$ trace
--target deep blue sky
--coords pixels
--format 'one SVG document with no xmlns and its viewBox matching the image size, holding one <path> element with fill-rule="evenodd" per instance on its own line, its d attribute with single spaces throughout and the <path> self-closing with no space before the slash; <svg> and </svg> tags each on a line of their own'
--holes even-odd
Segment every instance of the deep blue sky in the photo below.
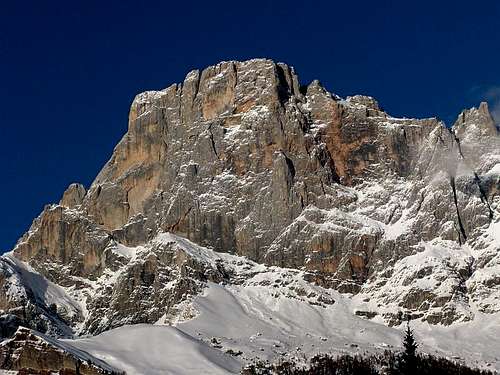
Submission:
<svg viewBox="0 0 500 375">
<path fill-rule="evenodd" d="M 390 114 L 422 117 L 436 115 L 449 122 L 465 107 L 474 105 L 486 97 L 493 106 L 500 97 L 500 1 L 494 1 L 299 1 L 179 1 L 123 1 L 4 1 L 0 11 L 0 136 L 1 183 L 0 250 L 10 249 L 45 204 L 58 201 L 66 186 L 76 180 L 88 186 L 110 155 L 114 146 L 126 130 L 128 107 L 135 94 L 144 90 L 163 88 L 174 82 L 182 81 L 188 71 L 224 60 L 268 57 L 294 65 L 303 83 L 319 78 L 328 89 L 342 96 L 357 93 L 374 95 Z"/>
</svg>

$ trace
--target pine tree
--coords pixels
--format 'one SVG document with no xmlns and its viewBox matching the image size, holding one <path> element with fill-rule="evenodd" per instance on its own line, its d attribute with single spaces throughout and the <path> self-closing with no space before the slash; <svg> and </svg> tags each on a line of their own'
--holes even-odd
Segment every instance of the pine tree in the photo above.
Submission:
<svg viewBox="0 0 500 375">
<path fill-rule="evenodd" d="M 415 358 L 416 356 L 416 350 L 418 346 L 418 345 L 414 337 L 413 332 L 410 327 L 409 322 L 407 324 L 407 328 L 404 339 L 403 344 L 405 350 L 403 355 L 407 358 Z"/>
<path fill-rule="evenodd" d="M 417 359 L 416 352 L 418 345 L 414 337 L 412 329 L 410 327 L 409 321 L 408 319 L 405 335 L 403 342 L 404 351 L 401 356 L 402 362 L 402 369 L 404 370 L 404 374 L 413 374 L 418 372 L 416 368 L 417 364 Z"/>
</svg>

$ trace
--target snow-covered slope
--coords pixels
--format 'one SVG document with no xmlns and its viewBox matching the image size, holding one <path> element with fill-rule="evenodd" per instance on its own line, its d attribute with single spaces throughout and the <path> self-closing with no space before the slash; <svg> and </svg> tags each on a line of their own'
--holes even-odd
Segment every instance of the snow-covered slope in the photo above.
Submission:
<svg viewBox="0 0 500 375">
<path fill-rule="evenodd" d="M 137 325 L 120 327 L 91 338 L 65 341 L 65 343 L 91 354 L 124 371 L 130 375 L 148 374 L 152 375 L 171 374 L 215 374 L 238 373 L 241 367 L 241 362 L 231 356 L 213 348 L 209 345 L 175 327 L 146 325 Z"/>
<path fill-rule="evenodd" d="M 196 312 L 195 318 L 168 327 L 160 324 L 126 326 L 106 332 L 94 337 L 64 341 L 72 346 L 83 350 L 130 374 L 161 374 L 163 370 L 173 374 L 194 374 L 202 372 L 214 374 L 237 373 L 241 365 L 256 358 L 274 360 L 284 357 L 292 356 L 301 358 L 319 352 L 343 353 L 369 352 L 400 348 L 404 325 L 400 327 L 387 327 L 381 319 L 371 321 L 356 315 L 363 303 L 349 295 L 313 285 L 304 280 L 304 272 L 260 265 L 239 257 L 215 252 L 196 245 L 187 240 L 171 234 L 163 234 L 156 241 L 174 241 L 193 257 L 200 261 L 213 262 L 222 261 L 242 282 L 237 284 L 209 282 L 204 292 L 193 300 L 192 307 Z M 500 354 L 497 349 L 500 332 L 500 314 L 484 316 L 479 314 L 473 321 L 455 324 L 449 327 L 432 325 L 426 322 L 413 322 L 417 339 L 422 345 L 420 350 L 452 358 L 459 358 L 475 366 L 490 366 L 500 370 Z"/>
<path fill-rule="evenodd" d="M 374 293 L 363 292 L 354 296 L 318 286 L 306 281 L 308 272 L 259 264 L 242 257 L 214 251 L 197 245 L 186 239 L 170 233 L 159 234 L 147 247 L 126 248 L 121 245 L 116 248 L 130 259 L 130 264 L 108 278 L 104 285 L 111 286 L 127 273 L 128 268 L 154 248 L 168 247 L 185 256 L 183 261 L 200 266 L 205 270 L 218 269 L 231 276 L 218 282 L 207 281 L 199 294 L 178 301 L 176 321 L 167 321 L 163 315 L 155 325 L 125 325 L 94 336 L 62 340 L 51 339 L 53 343 L 71 353 L 81 351 L 101 360 L 107 365 L 124 371 L 128 374 L 215 374 L 238 373 L 243 364 L 258 358 L 272 360 L 290 356 L 300 358 L 320 352 L 341 353 L 345 352 L 358 353 L 380 351 L 387 349 L 399 350 L 404 326 L 388 327 L 382 316 L 385 311 L 391 311 L 410 286 L 403 281 L 422 268 L 434 267 L 432 272 L 415 279 L 421 289 L 443 289 L 440 294 L 446 294 L 446 282 L 436 288 L 436 283 L 442 276 L 439 270 L 443 263 L 435 258 L 458 262 L 470 254 L 454 245 L 443 247 L 446 242 L 426 244 L 423 252 L 408 257 L 395 267 L 395 271 L 385 286 Z M 476 310 L 472 320 L 447 326 L 438 326 L 415 320 L 412 324 L 423 351 L 462 360 L 469 364 L 500 369 L 500 356 L 497 348 L 500 335 L 500 313 L 484 315 Z M 85 308 L 85 299 L 78 299 L 82 294 L 72 294 L 63 288 L 50 284 L 41 290 L 39 283 L 29 284 L 39 276 L 22 263 L 16 260 L 17 272 L 33 272 L 26 285 L 34 289 L 40 300 L 72 307 L 78 311 L 78 306 Z M 377 313 L 366 317 L 366 312 Z M 101 293 L 97 287 L 92 293 Z M 496 236 L 496 230 L 490 234 Z"/>
</svg>

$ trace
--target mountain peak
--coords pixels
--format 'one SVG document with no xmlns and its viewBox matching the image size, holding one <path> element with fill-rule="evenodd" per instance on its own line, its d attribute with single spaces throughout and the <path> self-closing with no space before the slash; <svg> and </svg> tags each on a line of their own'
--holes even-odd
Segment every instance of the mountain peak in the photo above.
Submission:
<svg viewBox="0 0 500 375">
<path fill-rule="evenodd" d="M 498 131 L 493 118 L 489 110 L 488 104 L 485 102 L 481 102 L 478 108 L 474 107 L 462 111 L 455 122 L 452 128 L 456 136 L 460 139 L 465 138 L 472 139 L 487 136 L 497 136 Z"/>
<path fill-rule="evenodd" d="M 374 98 L 357 94 L 344 100 L 329 92 L 317 81 L 302 87 L 293 67 L 265 59 L 230 61 L 189 72 L 182 83 L 137 95 L 130 108 L 128 130 L 88 190 L 76 183 L 69 186 L 59 204 L 46 206 L 10 254 L 0 258 L 0 321 L 12 328 L 20 324 L 55 336 L 94 335 L 111 329 L 118 337 L 124 324 L 174 324 L 169 337 L 196 335 L 196 346 L 210 342 L 211 352 L 225 345 L 234 353 L 245 352 L 244 361 L 258 353 L 270 357 L 276 355 L 276 346 L 297 347 L 296 340 L 309 334 L 309 324 L 330 342 L 346 344 L 342 329 L 325 330 L 325 322 L 345 321 L 347 335 L 364 336 L 365 331 L 353 333 L 351 328 L 363 326 L 371 331 L 365 340 L 386 340 L 409 316 L 421 326 L 441 324 L 436 346 L 447 344 L 458 321 L 473 333 L 480 319 L 489 322 L 500 310 L 499 280 L 500 154 L 492 130 L 494 125 L 486 103 L 461 113 L 451 132 L 437 119 L 395 118 L 382 111 Z M 231 331 L 212 325 L 212 321 L 230 321 Z M 259 336 L 279 331 L 280 343 Z M 250 332 L 250 321 L 258 321 L 259 332 Z"/>
</svg>

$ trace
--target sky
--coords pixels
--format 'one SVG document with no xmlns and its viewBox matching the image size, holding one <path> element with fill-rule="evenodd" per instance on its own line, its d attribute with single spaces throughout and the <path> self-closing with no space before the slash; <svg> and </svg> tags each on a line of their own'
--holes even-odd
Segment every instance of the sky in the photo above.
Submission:
<svg viewBox="0 0 500 375">
<path fill-rule="evenodd" d="M 2 205 L 0 220 L 0 251 L 10 250 L 47 203 L 58 202 L 66 187 L 73 182 L 80 182 L 88 187 L 126 130 L 129 106 L 135 95 L 141 91 L 165 88 L 174 82 L 181 82 L 188 71 L 226 60 L 243 60 L 256 57 L 267 57 L 294 66 L 303 85 L 317 78 L 331 91 L 341 96 L 364 94 L 374 96 L 385 110 L 394 116 L 421 117 L 436 116 L 451 124 L 462 109 L 476 105 L 482 100 L 488 101 L 493 112 L 500 118 L 500 1 L 382 1 L 191 1 L 46 1 L 3 1 L 0 14 L 0 194 Z"/>
</svg>

